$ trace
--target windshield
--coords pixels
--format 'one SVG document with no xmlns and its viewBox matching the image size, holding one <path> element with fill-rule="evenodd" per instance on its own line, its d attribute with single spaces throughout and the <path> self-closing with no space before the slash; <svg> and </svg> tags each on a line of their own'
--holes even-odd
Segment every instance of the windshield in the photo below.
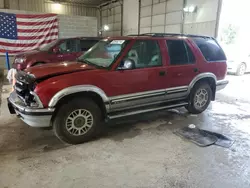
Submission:
<svg viewBox="0 0 250 188">
<path fill-rule="evenodd" d="M 120 53 L 125 46 L 127 42 L 126 40 L 104 40 L 100 41 L 90 49 L 83 55 L 78 58 L 78 60 L 83 62 L 95 65 L 101 67 L 108 67 L 113 63 L 116 58 Z"/>
<path fill-rule="evenodd" d="M 54 41 L 46 45 L 44 45 L 40 47 L 39 48 L 40 51 L 47 51 L 52 47 L 59 41 L 57 40 Z"/>
</svg>

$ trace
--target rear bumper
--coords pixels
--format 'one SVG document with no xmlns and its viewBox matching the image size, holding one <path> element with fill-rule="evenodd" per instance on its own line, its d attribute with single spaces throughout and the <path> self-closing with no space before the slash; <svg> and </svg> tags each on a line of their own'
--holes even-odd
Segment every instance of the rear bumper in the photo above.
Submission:
<svg viewBox="0 0 250 188">
<path fill-rule="evenodd" d="M 221 90 L 225 88 L 229 82 L 228 80 L 219 80 L 218 82 L 217 80 L 216 87 L 216 91 L 217 91 Z"/>
<path fill-rule="evenodd" d="M 54 110 L 53 108 L 33 108 L 25 106 L 22 102 L 17 96 L 15 92 L 12 92 L 7 100 L 8 102 L 8 107 L 11 114 L 15 114 L 22 120 L 27 124 L 32 127 L 47 127 L 51 126 L 50 124 L 51 120 Z"/>
</svg>

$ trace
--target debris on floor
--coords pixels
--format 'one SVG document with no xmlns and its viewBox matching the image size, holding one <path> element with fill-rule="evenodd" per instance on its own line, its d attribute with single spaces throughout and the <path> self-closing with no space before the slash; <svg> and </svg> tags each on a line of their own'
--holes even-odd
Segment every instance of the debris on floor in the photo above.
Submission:
<svg viewBox="0 0 250 188">
<path fill-rule="evenodd" d="M 187 139 L 196 144 L 199 146 L 204 147 L 212 145 L 216 145 L 227 148 L 231 147 L 234 142 L 232 139 L 225 136 L 219 133 L 214 132 L 197 128 L 194 124 L 191 124 L 187 127 L 186 127 L 179 129 L 173 132 L 177 135 Z"/>
</svg>

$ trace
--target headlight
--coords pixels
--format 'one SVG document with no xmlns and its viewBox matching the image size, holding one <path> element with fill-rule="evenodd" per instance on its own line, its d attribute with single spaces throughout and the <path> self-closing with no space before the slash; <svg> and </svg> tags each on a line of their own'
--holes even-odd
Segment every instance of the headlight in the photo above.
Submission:
<svg viewBox="0 0 250 188">
<path fill-rule="evenodd" d="M 15 63 L 21 63 L 25 62 L 26 59 L 24 58 L 16 58 L 15 61 Z"/>
</svg>

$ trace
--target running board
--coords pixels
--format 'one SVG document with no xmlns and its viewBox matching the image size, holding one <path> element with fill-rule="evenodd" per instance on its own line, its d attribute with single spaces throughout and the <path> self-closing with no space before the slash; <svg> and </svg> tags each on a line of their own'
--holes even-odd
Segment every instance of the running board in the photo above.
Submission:
<svg viewBox="0 0 250 188">
<path fill-rule="evenodd" d="M 115 119 L 123 117 L 128 116 L 144 113 L 155 111 L 169 109 L 181 107 L 188 105 L 188 103 L 186 102 L 181 102 L 183 103 L 179 103 L 170 105 L 151 108 L 145 109 L 136 110 L 134 111 L 122 112 L 118 114 L 110 115 L 108 115 L 108 119 Z"/>
</svg>

